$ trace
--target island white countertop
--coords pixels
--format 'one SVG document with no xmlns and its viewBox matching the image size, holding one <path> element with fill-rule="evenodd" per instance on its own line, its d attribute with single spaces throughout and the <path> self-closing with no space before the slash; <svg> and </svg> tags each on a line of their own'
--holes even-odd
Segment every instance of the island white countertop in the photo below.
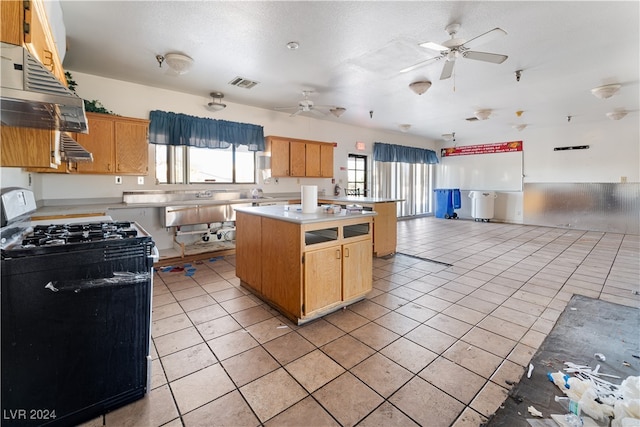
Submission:
<svg viewBox="0 0 640 427">
<path fill-rule="evenodd" d="M 238 212 L 254 215 L 301 224 L 307 224 L 319 222 L 335 221 L 339 221 L 347 219 L 371 217 L 378 215 L 373 211 L 351 212 L 343 209 L 338 213 L 327 213 L 322 207 L 318 207 L 314 213 L 303 213 L 301 210 L 301 205 L 274 205 L 270 206 L 244 207 L 233 208 Z"/>
</svg>

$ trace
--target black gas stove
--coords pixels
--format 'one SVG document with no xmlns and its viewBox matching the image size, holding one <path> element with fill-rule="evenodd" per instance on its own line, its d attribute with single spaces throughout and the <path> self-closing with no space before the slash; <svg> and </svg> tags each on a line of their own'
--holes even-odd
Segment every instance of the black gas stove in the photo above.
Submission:
<svg viewBox="0 0 640 427">
<path fill-rule="evenodd" d="M 156 250 L 152 237 L 133 221 L 114 221 L 109 217 L 75 218 L 73 222 L 64 221 L 32 222 L 29 217 L 36 209 L 33 194 L 24 188 L 2 192 L 2 227 L 0 231 L 1 266 L 0 313 L 0 375 L 2 379 L 0 406 L 4 424 L 21 427 L 78 425 L 143 397 L 147 391 L 151 363 L 150 342 L 152 272 Z M 28 416 L 37 412 L 39 419 Z"/>
</svg>

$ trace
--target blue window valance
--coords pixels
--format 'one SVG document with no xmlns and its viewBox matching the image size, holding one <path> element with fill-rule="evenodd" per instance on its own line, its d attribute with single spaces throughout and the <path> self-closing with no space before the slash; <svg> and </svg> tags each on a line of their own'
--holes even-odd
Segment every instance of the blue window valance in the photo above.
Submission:
<svg viewBox="0 0 640 427">
<path fill-rule="evenodd" d="M 203 148 L 224 149 L 230 146 L 248 145 L 250 151 L 264 151 L 264 134 L 262 126 L 228 121 L 203 118 L 176 113 L 155 110 L 150 112 L 149 142 L 154 144 L 173 145 L 179 146 L 184 145 Z"/>
<path fill-rule="evenodd" d="M 437 155 L 433 150 L 390 144 L 375 142 L 373 149 L 373 160 L 383 162 L 395 162 L 415 164 L 435 164 L 439 163 Z"/>
</svg>

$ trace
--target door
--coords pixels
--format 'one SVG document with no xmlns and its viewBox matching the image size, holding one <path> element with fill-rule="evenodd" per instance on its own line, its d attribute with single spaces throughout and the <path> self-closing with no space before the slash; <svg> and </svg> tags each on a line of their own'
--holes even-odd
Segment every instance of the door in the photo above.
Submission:
<svg viewBox="0 0 640 427">
<path fill-rule="evenodd" d="M 115 138 L 116 170 L 119 173 L 130 173 L 144 175 L 148 174 L 148 146 L 147 123 L 142 123 L 123 121 L 115 121 Z"/>
<path fill-rule="evenodd" d="M 343 259 L 342 272 L 343 292 L 342 299 L 347 300 L 367 293 L 372 287 L 372 246 L 370 240 L 366 240 L 343 245 Z M 362 273 L 367 271 L 367 275 Z"/>
<path fill-rule="evenodd" d="M 290 144 L 290 176 L 304 177 L 306 173 L 306 144 L 303 142 L 299 142 L 291 141 Z"/>
<path fill-rule="evenodd" d="M 115 168 L 113 164 L 114 134 L 113 119 L 106 117 L 104 118 L 99 115 L 92 115 L 88 118 L 89 134 L 76 134 L 76 139 L 78 143 L 93 155 L 93 162 L 78 162 L 78 172 L 83 173 L 115 173 Z"/>
<path fill-rule="evenodd" d="M 306 149 L 305 156 L 305 175 L 309 177 L 317 177 L 321 176 L 321 169 L 320 144 L 313 144 L 307 143 L 305 149 Z"/>
<path fill-rule="evenodd" d="M 341 272 L 342 254 L 341 247 L 337 245 L 328 248 L 305 252 L 304 285 L 304 316 L 316 311 L 337 303 L 341 301 Z"/>
<path fill-rule="evenodd" d="M 271 161 L 271 170 L 272 176 L 277 177 L 289 176 L 290 153 L 289 152 L 289 141 L 274 138 L 270 139 Z"/>
<path fill-rule="evenodd" d="M 332 144 L 321 144 L 320 149 L 320 159 L 321 171 L 320 176 L 329 178 L 333 177 L 334 169 L 333 160 L 334 148 Z"/>
</svg>

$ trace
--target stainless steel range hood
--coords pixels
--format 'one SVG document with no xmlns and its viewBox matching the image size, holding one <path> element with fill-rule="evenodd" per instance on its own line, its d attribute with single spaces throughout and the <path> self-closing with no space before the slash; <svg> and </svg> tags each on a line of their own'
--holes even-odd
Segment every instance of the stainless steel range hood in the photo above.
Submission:
<svg viewBox="0 0 640 427">
<path fill-rule="evenodd" d="M 33 56 L 24 47 L 4 43 L 0 43 L 2 85 L 0 95 L 0 110 L 2 123 L 9 126 L 56 129 L 62 131 L 88 133 L 88 127 L 84 107 L 84 101 L 65 86 Z"/>
</svg>

